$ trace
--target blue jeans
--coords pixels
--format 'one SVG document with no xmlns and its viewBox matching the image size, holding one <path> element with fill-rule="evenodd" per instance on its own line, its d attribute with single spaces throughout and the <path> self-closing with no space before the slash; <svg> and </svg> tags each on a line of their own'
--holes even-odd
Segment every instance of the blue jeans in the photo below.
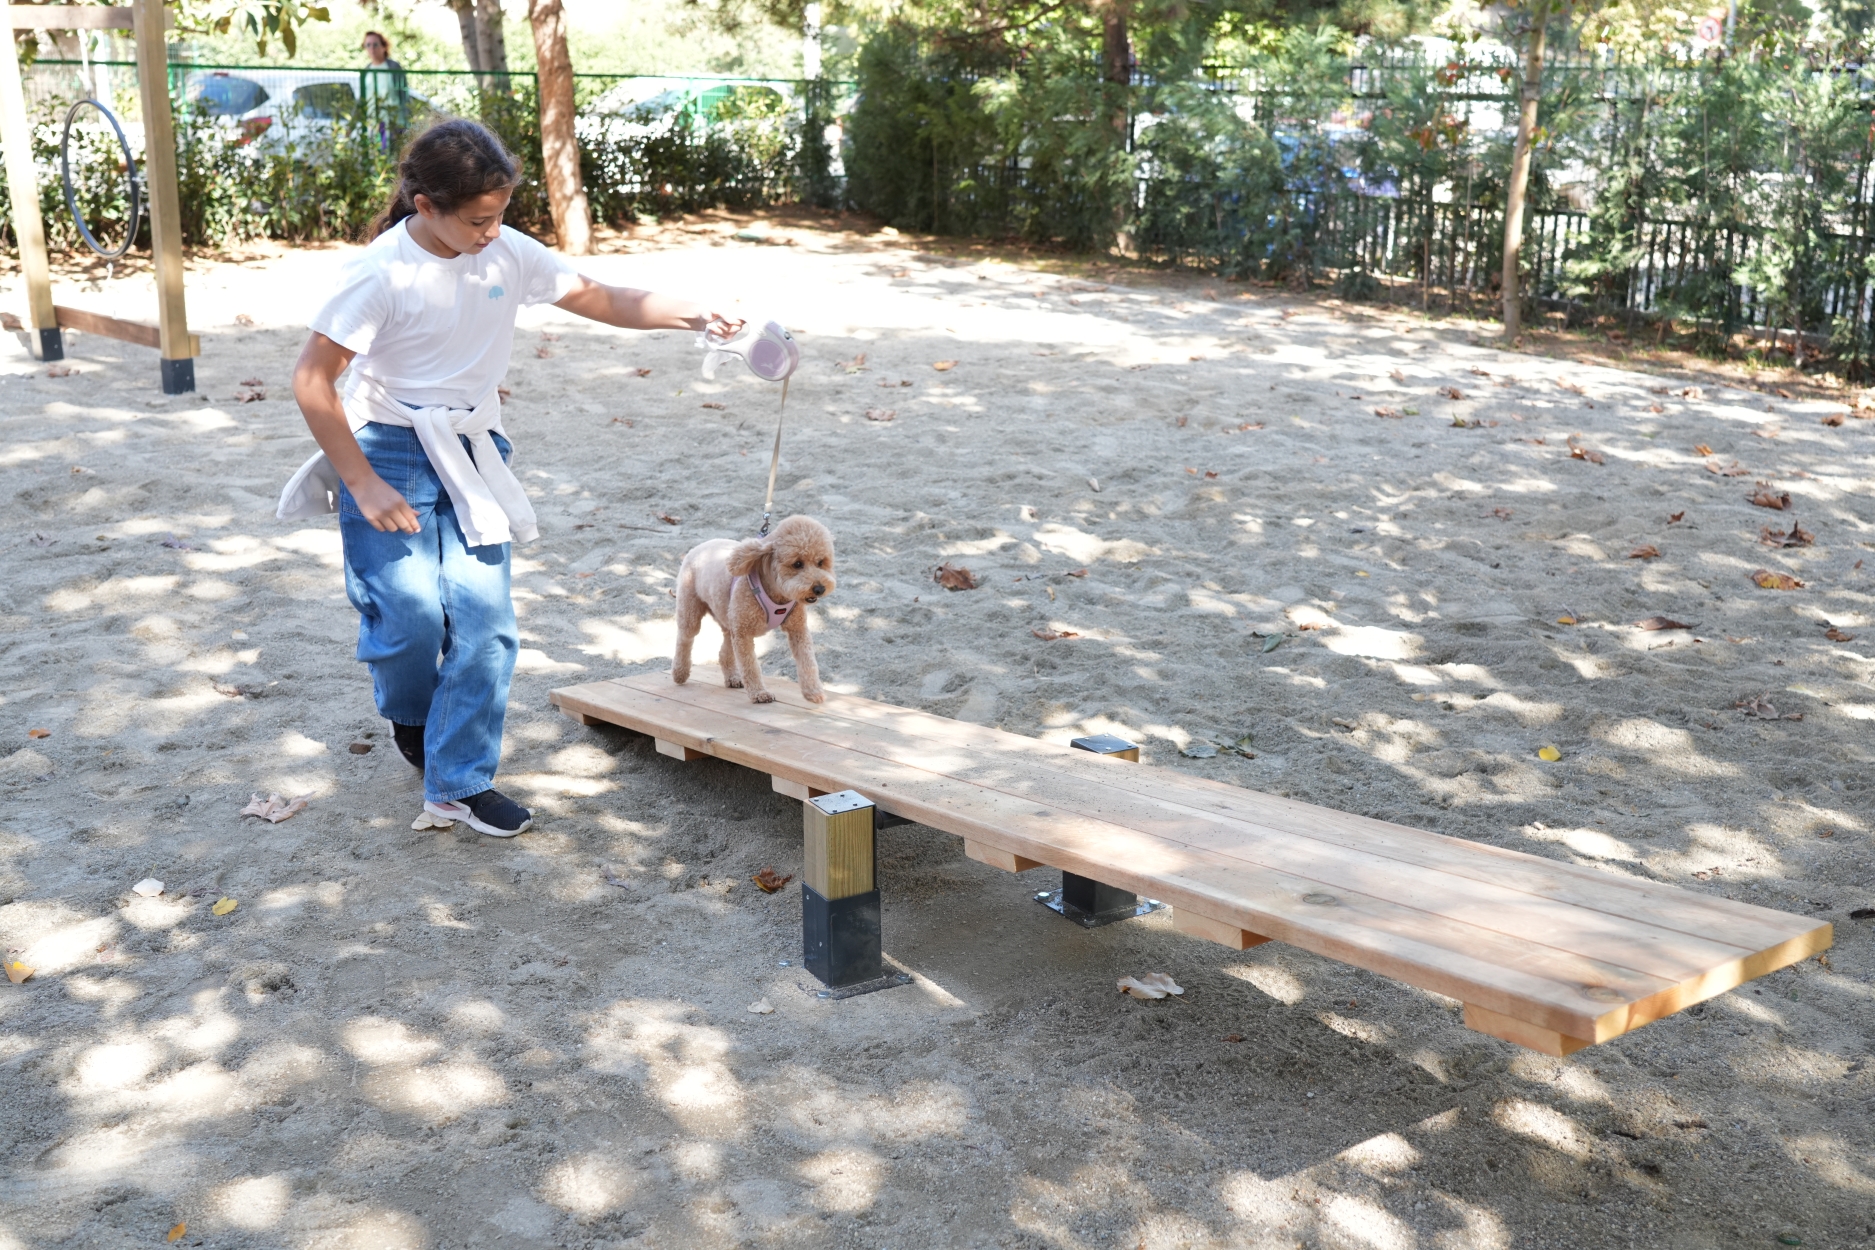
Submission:
<svg viewBox="0 0 1875 1250">
<path fill-rule="evenodd" d="M 379 714 L 398 724 L 425 726 L 425 798 L 440 803 L 490 790 L 500 757 L 505 711 L 518 648 L 518 630 L 510 592 L 510 545 L 467 546 L 450 499 L 411 428 L 372 423 L 357 432 L 358 443 L 376 472 L 407 500 L 422 524 L 419 533 L 379 532 L 364 518 L 350 492 L 342 490 L 339 509 L 347 593 L 361 617 L 357 658 L 370 667 Z M 506 439 L 493 437 L 505 461 L 511 453 Z"/>
</svg>

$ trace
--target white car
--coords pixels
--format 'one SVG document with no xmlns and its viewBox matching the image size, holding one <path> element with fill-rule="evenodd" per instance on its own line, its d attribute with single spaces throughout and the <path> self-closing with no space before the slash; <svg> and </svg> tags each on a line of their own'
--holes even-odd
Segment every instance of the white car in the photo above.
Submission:
<svg viewBox="0 0 1875 1250">
<path fill-rule="evenodd" d="M 292 139 L 317 140 L 327 135 L 335 121 L 355 115 L 362 90 L 369 97 L 390 100 L 402 84 L 402 76 L 385 71 L 365 71 L 243 69 L 194 71 L 185 80 L 185 102 L 243 134 L 246 142 L 266 147 L 283 146 Z M 417 102 L 406 90 L 403 103 Z"/>
</svg>

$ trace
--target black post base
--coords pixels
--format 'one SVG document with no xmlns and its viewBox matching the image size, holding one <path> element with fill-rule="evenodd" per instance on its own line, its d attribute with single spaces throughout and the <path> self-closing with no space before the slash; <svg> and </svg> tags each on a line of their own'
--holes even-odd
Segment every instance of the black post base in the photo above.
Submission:
<svg viewBox="0 0 1875 1250">
<path fill-rule="evenodd" d="M 1085 928 L 1092 928 L 1145 915 L 1162 908 L 1164 904 L 1148 899 L 1141 900 L 1136 894 L 1064 870 L 1062 889 L 1037 893 L 1034 897 L 1036 901 Z"/>
<path fill-rule="evenodd" d="M 176 395 L 196 391 L 194 364 L 193 358 L 173 359 L 161 359 L 161 373 L 163 394 Z"/>
<path fill-rule="evenodd" d="M 56 327 L 38 330 L 40 346 L 40 360 L 49 362 L 62 360 L 65 356 L 62 330 Z"/>
<path fill-rule="evenodd" d="M 804 967 L 833 991 L 883 978 L 885 971 L 882 956 L 881 901 L 879 890 L 830 901 L 803 882 L 802 891 Z"/>
</svg>

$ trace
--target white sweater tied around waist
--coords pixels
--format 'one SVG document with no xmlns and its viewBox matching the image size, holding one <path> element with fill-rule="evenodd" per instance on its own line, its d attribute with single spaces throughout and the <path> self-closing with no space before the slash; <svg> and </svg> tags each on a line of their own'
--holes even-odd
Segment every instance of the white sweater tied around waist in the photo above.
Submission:
<svg viewBox="0 0 1875 1250">
<path fill-rule="evenodd" d="M 522 487 L 496 447 L 492 434 L 507 435 L 501 424 L 499 395 L 492 390 L 471 410 L 434 406 L 413 409 L 394 399 L 382 385 L 370 377 L 359 376 L 345 398 L 344 407 L 354 433 L 370 422 L 412 428 L 452 503 L 469 547 L 535 540 L 539 534 L 535 513 Z M 326 454 L 321 450 L 302 465 L 283 489 L 276 515 L 281 520 L 309 519 L 336 512 L 342 482 Z M 470 451 L 465 451 L 459 436 L 468 436 Z"/>
</svg>

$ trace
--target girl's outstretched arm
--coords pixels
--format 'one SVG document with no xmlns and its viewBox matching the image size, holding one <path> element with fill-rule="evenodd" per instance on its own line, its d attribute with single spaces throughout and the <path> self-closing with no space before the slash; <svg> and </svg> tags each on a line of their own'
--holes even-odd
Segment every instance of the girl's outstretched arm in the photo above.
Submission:
<svg viewBox="0 0 1875 1250">
<path fill-rule="evenodd" d="M 365 518 L 379 531 L 420 532 L 421 523 L 404 497 L 375 472 L 354 437 L 337 391 L 336 380 L 356 355 L 322 334 L 312 333 L 294 371 L 294 394 L 309 429 L 349 490 Z"/>
<path fill-rule="evenodd" d="M 556 303 L 556 307 L 602 323 L 635 330 L 680 329 L 701 330 L 712 323 L 721 322 L 729 334 L 741 329 L 742 320 L 720 314 L 697 302 L 638 289 L 605 285 L 581 276 L 570 292 Z"/>
</svg>

